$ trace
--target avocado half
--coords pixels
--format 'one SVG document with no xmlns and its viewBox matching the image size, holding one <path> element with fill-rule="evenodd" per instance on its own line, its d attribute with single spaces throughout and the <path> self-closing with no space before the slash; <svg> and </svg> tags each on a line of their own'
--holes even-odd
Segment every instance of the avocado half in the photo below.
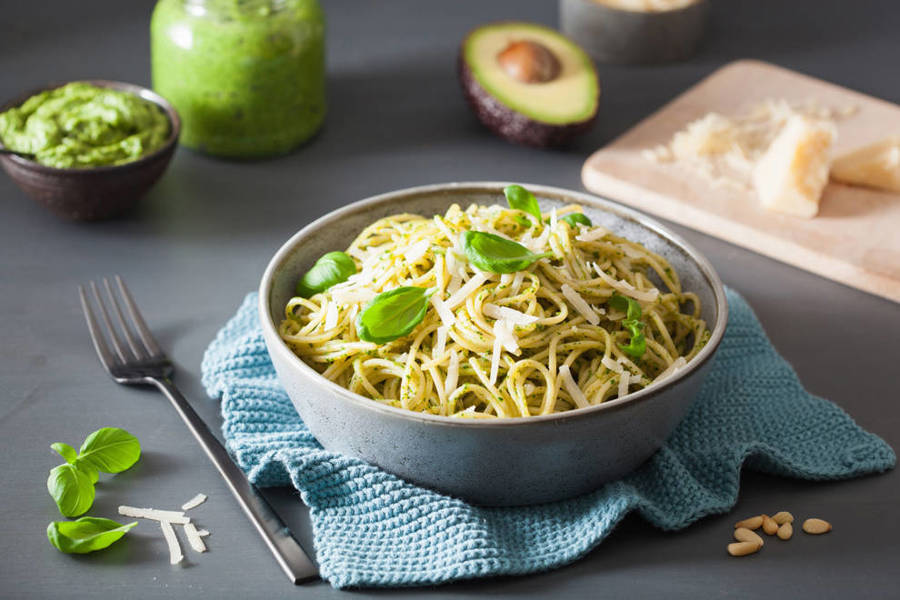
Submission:
<svg viewBox="0 0 900 600">
<path fill-rule="evenodd" d="M 458 64 L 460 81 L 464 95 L 479 120 L 496 134 L 514 143 L 538 147 L 560 146 L 589 129 L 596 119 L 600 89 L 597 74 L 590 58 L 579 46 L 555 30 L 536 24 L 521 22 L 500 22 L 481 26 L 471 31 L 461 44 Z"/>
</svg>

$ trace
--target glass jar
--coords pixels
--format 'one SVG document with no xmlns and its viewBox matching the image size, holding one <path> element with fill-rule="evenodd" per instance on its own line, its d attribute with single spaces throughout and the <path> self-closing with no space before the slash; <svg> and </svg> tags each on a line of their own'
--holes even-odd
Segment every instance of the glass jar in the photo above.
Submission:
<svg viewBox="0 0 900 600">
<path fill-rule="evenodd" d="M 259 157 L 287 152 L 311 137 L 321 126 L 325 113 L 324 17 L 318 0 L 158 0 L 151 23 L 151 55 L 153 88 L 176 107 L 182 120 L 181 144 L 209 154 L 230 157 Z"/>
</svg>

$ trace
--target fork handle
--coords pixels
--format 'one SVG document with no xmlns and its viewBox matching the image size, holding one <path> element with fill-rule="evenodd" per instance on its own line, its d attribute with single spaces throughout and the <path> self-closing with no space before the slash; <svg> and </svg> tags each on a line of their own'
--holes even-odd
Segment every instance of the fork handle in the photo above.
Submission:
<svg viewBox="0 0 900 600">
<path fill-rule="evenodd" d="M 227 451 L 193 409 L 181 393 L 168 378 L 149 378 L 170 401 L 225 481 L 245 513 L 260 534 L 282 568 L 294 584 L 318 577 L 318 569 L 276 513 L 231 458 Z"/>
</svg>

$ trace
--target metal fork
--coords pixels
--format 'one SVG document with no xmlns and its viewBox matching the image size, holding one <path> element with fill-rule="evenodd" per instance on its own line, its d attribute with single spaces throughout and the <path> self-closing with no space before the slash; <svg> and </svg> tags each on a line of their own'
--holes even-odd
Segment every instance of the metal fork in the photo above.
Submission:
<svg viewBox="0 0 900 600">
<path fill-rule="evenodd" d="M 286 526 L 230 457 L 228 453 L 172 382 L 173 366 L 153 337 L 129 291 L 120 277 L 116 275 L 117 295 L 108 279 L 102 280 L 107 299 L 105 303 L 97 286 L 92 280 L 89 287 L 105 328 L 99 323 L 83 286 L 79 286 L 80 299 L 93 343 L 101 362 L 106 370 L 117 383 L 129 385 L 153 385 L 167 397 L 226 482 L 229 488 L 292 582 L 296 584 L 318 577 L 317 568 Z M 125 306 L 128 318 L 121 308 L 120 296 Z M 119 327 L 114 326 L 110 313 L 114 315 Z"/>
</svg>

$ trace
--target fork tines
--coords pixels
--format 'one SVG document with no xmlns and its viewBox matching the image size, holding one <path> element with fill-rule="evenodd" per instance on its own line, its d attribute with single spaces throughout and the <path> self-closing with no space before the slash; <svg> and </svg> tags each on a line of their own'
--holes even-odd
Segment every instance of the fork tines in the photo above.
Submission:
<svg viewBox="0 0 900 600">
<path fill-rule="evenodd" d="M 104 366 L 108 370 L 114 366 L 164 358 L 162 351 L 152 335 L 123 280 L 116 274 L 115 279 L 117 292 L 106 277 L 102 282 L 106 294 L 102 294 L 97 284 L 91 280 L 89 285 L 94 301 L 89 298 L 84 286 L 79 286 L 79 293 L 83 310 L 95 348 Z M 105 328 L 99 323 L 92 305 L 96 305 Z M 109 312 L 114 314 L 118 326 L 114 325 Z M 107 341 L 111 342 L 114 352 L 110 350 Z M 128 318 L 122 308 L 123 302 Z"/>
</svg>

